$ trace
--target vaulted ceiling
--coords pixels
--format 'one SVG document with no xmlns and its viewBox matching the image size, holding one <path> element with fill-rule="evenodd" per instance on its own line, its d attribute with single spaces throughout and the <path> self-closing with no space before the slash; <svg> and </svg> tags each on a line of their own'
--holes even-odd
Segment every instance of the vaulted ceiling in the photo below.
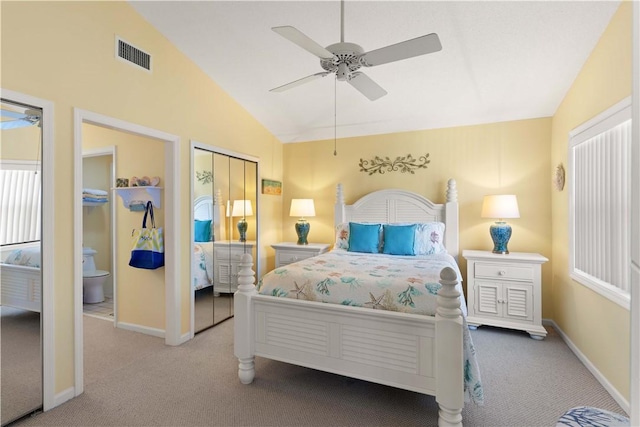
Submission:
<svg viewBox="0 0 640 427">
<path fill-rule="evenodd" d="M 132 6 L 283 143 L 379 134 L 552 116 L 619 5 L 618 1 L 507 1 L 503 2 L 411 1 L 368 1 L 352 0 L 344 3 L 344 41 L 359 44 L 365 52 L 431 33 L 438 33 L 442 51 L 360 70 L 389 93 L 372 102 L 345 81 L 337 81 L 331 74 L 280 93 L 269 90 L 289 82 L 323 71 L 317 57 L 274 32 L 271 27 L 291 25 L 323 47 L 340 41 L 340 1 L 131 1 Z"/>
</svg>

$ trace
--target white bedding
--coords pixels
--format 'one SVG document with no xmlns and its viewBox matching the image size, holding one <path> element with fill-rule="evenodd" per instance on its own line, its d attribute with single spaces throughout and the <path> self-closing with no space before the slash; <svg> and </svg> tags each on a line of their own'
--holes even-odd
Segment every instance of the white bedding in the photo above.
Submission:
<svg viewBox="0 0 640 427">
<path fill-rule="evenodd" d="M 196 242 L 194 245 L 194 274 L 193 285 L 195 291 L 213 285 L 213 279 L 214 275 L 213 268 L 213 242 Z"/>
</svg>

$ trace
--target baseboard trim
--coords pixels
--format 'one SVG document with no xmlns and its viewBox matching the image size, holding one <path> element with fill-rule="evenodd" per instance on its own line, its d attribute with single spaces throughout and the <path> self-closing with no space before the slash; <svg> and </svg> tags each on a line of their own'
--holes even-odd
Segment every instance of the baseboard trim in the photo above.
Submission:
<svg viewBox="0 0 640 427">
<path fill-rule="evenodd" d="M 75 397 L 75 389 L 74 387 L 70 387 L 67 389 L 62 391 L 62 392 L 55 394 L 54 399 L 53 405 L 51 409 L 60 405 L 70 400 Z"/>
<path fill-rule="evenodd" d="M 180 345 L 188 341 L 192 338 L 194 337 L 192 335 L 189 331 L 181 336 L 180 337 L 178 345 Z"/>
<path fill-rule="evenodd" d="M 571 340 L 563 330 L 551 319 L 543 319 L 543 324 L 551 326 L 556 330 L 567 345 L 583 364 L 592 374 L 605 389 L 627 414 L 629 414 L 630 408 L 630 404 L 606 378 L 580 350 Z"/>
<path fill-rule="evenodd" d="M 165 331 L 160 329 L 143 326 L 124 322 L 118 322 L 116 327 L 123 329 L 135 332 L 137 332 L 161 338 L 165 338 Z"/>
</svg>

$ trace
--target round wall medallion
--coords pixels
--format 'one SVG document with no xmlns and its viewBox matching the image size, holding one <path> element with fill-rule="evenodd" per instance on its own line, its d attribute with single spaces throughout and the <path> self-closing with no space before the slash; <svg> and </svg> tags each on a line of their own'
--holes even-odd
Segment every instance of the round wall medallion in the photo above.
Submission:
<svg viewBox="0 0 640 427">
<path fill-rule="evenodd" d="M 564 187 L 565 183 L 565 171 L 564 167 L 562 163 L 561 163 L 556 167 L 554 179 L 554 184 L 556 188 L 558 191 L 562 191 Z"/>
</svg>

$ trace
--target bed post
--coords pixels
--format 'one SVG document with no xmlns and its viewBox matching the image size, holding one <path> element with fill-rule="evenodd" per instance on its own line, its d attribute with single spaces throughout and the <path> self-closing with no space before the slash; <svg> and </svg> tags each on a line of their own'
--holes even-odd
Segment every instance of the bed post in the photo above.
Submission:
<svg viewBox="0 0 640 427">
<path fill-rule="evenodd" d="M 342 184 L 338 183 L 336 187 L 336 201 L 334 211 L 334 227 L 341 223 L 345 222 L 345 206 L 343 190 Z"/>
<path fill-rule="evenodd" d="M 438 293 L 436 315 L 436 368 L 437 372 L 436 399 L 439 405 L 439 426 L 457 426 L 462 427 L 462 418 L 461 414 L 464 403 L 463 352 L 463 325 L 462 312 L 460 308 L 460 293 L 456 290 L 457 278 L 456 272 L 451 267 L 445 267 L 440 274 L 440 283 L 442 287 Z"/>
<path fill-rule="evenodd" d="M 445 246 L 449 254 L 453 256 L 457 262 L 459 251 L 459 215 L 458 198 L 457 185 L 455 179 L 449 179 L 447 184 L 446 199 L 445 222 L 446 226 L 445 233 Z M 449 230 L 454 231 L 450 233 Z"/>
<path fill-rule="evenodd" d="M 251 254 L 246 253 L 242 255 L 238 275 L 238 289 L 234 296 L 234 353 L 239 361 L 239 366 L 238 375 L 241 383 L 245 384 L 249 384 L 253 381 L 255 374 L 254 336 L 252 312 L 251 307 L 251 297 L 257 293 L 254 282 L 253 260 Z"/>
</svg>

